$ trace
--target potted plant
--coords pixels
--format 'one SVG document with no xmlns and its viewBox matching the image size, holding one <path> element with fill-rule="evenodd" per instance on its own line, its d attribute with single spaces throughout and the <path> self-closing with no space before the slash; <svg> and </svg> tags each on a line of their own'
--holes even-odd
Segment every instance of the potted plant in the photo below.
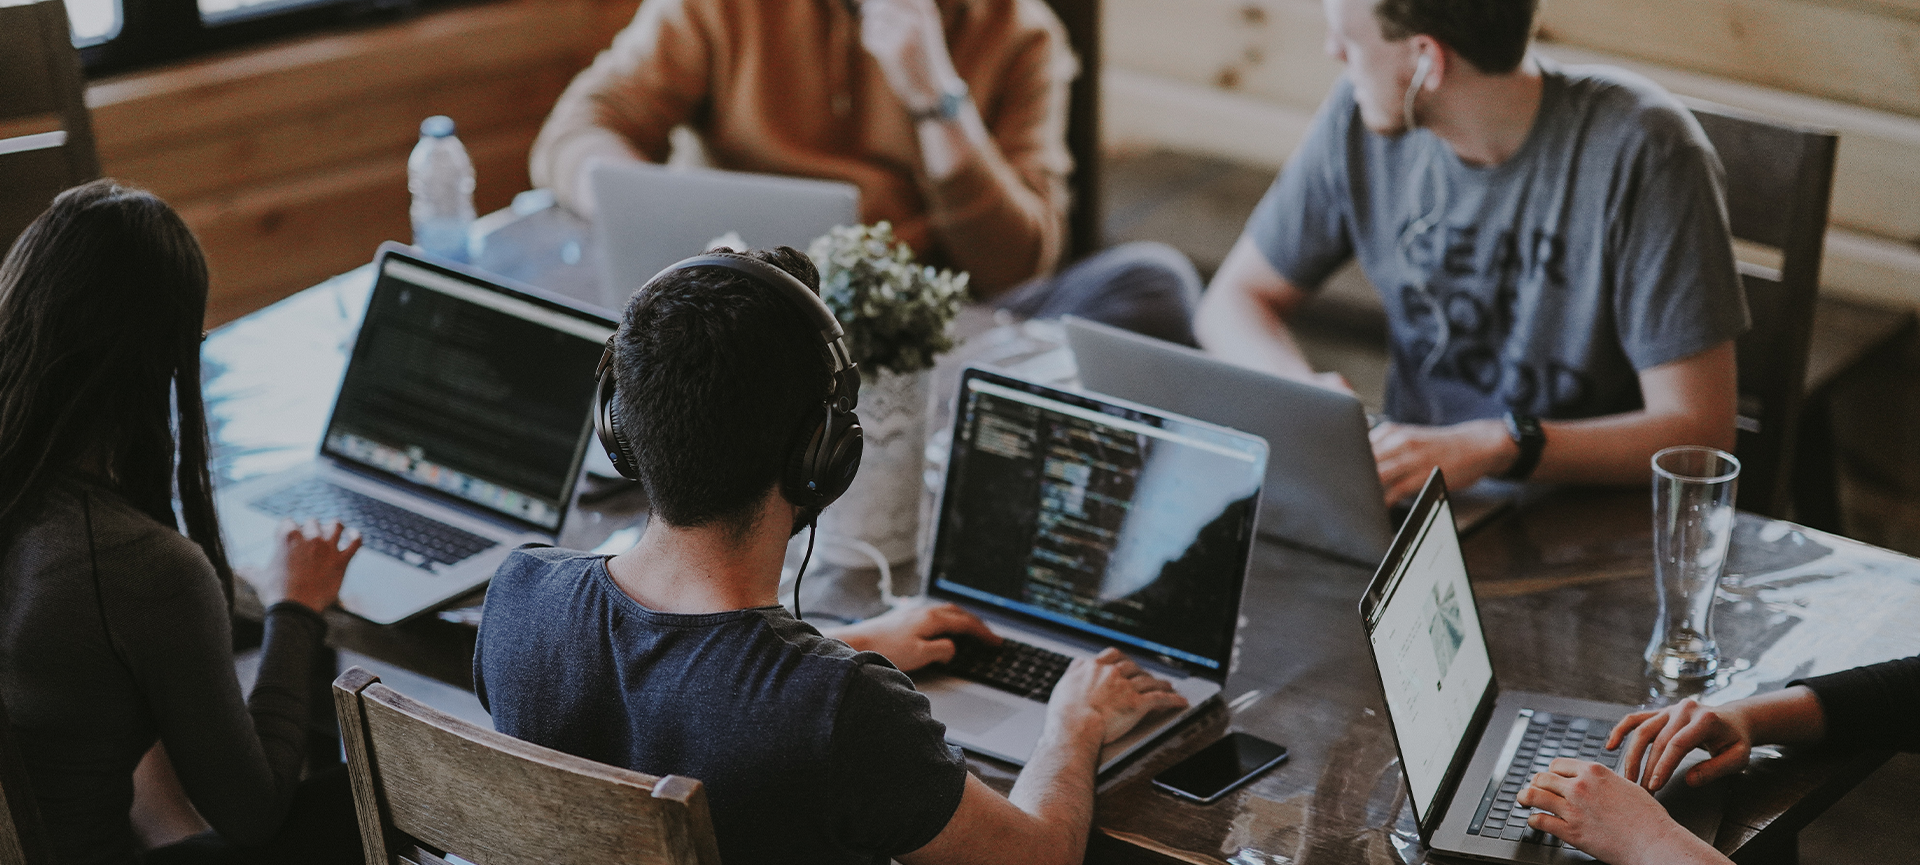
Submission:
<svg viewBox="0 0 1920 865">
<path fill-rule="evenodd" d="M 865 449 L 860 473 L 846 495 L 821 515 L 822 532 L 872 544 L 889 563 L 909 560 L 916 554 L 930 374 L 937 357 L 955 345 L 948 329 L 967 293 L 968 275 L 916 264 L 911 249 L 894 238 L 889 222 L 837 228 L 812 243 L 809 253 L 819 272 L 822 298 L 842 323 L 849 352 L 864 376 L 858 410 L 864 432 Z"/>
</svg>

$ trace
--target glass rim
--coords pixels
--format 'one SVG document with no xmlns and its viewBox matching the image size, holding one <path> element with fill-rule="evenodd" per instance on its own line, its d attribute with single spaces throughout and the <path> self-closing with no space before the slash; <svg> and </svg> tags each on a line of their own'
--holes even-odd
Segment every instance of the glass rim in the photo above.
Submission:
<svg viewBox="0 0 1920 865">
<path fill-rule="evenodd" d="M 1664 448 L 1658 451 L 1651 457 L 1650 463 L 1654 474 L 1676 480 L 1699 483 L 1720 483 L 1733 480 L 1739 476 L 1742 465 L 1738 457 L 1721 449 L 1703 445 L 1681 445 Z M 1661 459 L 1667 455 L 1679 453 L 1695 453 L 1711 455 L 1720 459 L 1731 467 L 1723 473 L 1712 475 L 1698 475 L 1682 473 L 1665 468 L 1661 464 Z"/>
</svg>

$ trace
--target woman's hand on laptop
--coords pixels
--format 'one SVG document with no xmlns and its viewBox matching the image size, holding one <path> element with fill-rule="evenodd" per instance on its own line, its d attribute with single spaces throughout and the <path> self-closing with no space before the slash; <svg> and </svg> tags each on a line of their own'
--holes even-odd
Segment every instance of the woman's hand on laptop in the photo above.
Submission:
<svg viewBox="0 0 1920 865">
<path fill-rule="evenodd" d="M 1713 708 L 1690 698 L 1659 710 L 1633 713 L 1622 719 L 1610 736 L 1609 748 L 1625 745 L 1622 757 L 1623 776 L 1651 790 L 1663 788 L 1686 755 L 1698 747 L 1713 755 L 1687 772 L 1686 783 L 1697 787 L 1746 768 L 1753 744 L 1810 744 L 1825 738 L 1824 711 L 1813 690 L 1801 685 L 1737 700 Z"/>
<path fill-rule="evenodd" d="M 1144 716 L 1158 710 L 1185 708 L 1188 704 L 1186 698 L 1175 691 L 1167 680 L 1151 675 L 1117 649 L 1109 647 L 1094 657 L 1075 659 L 1055 686 L 1048 705 L 1049 726 L 1072 737 L 1098 737 L 1096 747 L 1116 740 L 1134 727 Z"/>
<path fill-rule="evenodd" d="M 1528 818 L 1529 827 L 1550 833 L 1601 860 L 1616 865 L 1665 865 L 1669 863 L 1726 863 L 1728 859 L 1674 821 L 1650 792 L 1597 763 L 1558 757 L 1515 797 L 1518 804 L 1540 810 Z"/>
<path fill-rule="evenodd" d="M 294 601 L 318 613 L 335 604 L 347 564 L 363 543 L 360 534 L 331 519 L 324 525 L 311 519 L 300 525 L 284 519 L 276 533 L 276 550 L 260 593 L 263 606 L 270 606 L 282 600 Z"/>
<path fill-rule="evenodd" d="M 1692 698 L 1658 710 L 1631 713 L 1619 722 L 1609 737 L 1608 748 L 1622 747 L 1621 775 L 1651 791 L 1663 788 L 1683 759 L 1696 748 L 1706 749 L 1712 757 L 1691 769 L 1686 776 L 1687 783 L 1696 787 L 1745 768 L 1754 742 L 1751 726 L 1737 707 L 1737 702 L 1726 707 L 1707 707 Z"/>
<path fill-rule="evenodd" d="M 954 636 L 972 637 L 994 647 L 1003 642 L 982 620 L 952 603 L 908 603 L 899 605 L 879 616 L 849 625 L 822 630 L 823 635 L 839 640 L 858 650 L 879 653 L 900 670 L 909 672 L 933 664 L 951 661 L 956 651 Z"/>
</svg>

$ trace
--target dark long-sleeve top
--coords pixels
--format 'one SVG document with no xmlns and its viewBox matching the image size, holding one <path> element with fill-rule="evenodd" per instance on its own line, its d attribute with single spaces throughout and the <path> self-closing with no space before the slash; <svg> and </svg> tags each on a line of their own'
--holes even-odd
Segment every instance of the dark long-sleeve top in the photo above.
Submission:
<svg viewBox="0 0 1920 865">
<path fill-rule="evenodd" d="M 1911 657 L 1852 669 L 1824 676 L 1793 682 L 1809 687 L 1816 695 L 1824 712 L 1827 743 L 1842 747 L 1920 751 L 1920 657 Z"/>
<path fill-rule="evenodd" d="M 233 662 L 229 609 L 211 563 L 196 543 L 139 511 L 103 484 L 75 477 L 54 487 L 38 520 L 0 542 L 0 688 L 46 829 L 62 863 L 130 862 L 140 850 L 129 819 L 133 768 L 157 740 L 163 742 L 188 797 L 213 828 L 234 844 L 259 843 L 279 828 L 299 779 L 310 699 L 312 659 L 322 645 L 325 621 L 299 604 L 279 603 L 269 610 L 260 673 L 251 697 L 243 701 Z"/>
</svg>

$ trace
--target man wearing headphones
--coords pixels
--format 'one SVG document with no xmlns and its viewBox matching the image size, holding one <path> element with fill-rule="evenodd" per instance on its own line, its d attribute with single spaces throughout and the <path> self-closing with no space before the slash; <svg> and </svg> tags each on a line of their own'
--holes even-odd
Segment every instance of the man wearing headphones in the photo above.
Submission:
<svg viewBox="0 0 1920 865">
<path fill-rule="evenodd" d="M 1255 211 L 1203 298 L 1195 329 L 1208 350 L 1289 377 L 1345 387 L 1336 374 L 1314 373 L 1287 331 L 1286 320 L 1327 277 L 1353 257 L 1382 295 L 1391 334 L 1386 422 L 1373 431 L 1374 452 L 1390 504 L 1415 493 L 1435 464 L 1462 487 L 1487 476 L 1587 483 L 1645 483 L 1651 453 L 1682 442 L 1732 448 L 1736 406 L 1734 340 L 1748 324 L 1726 221 L 1721 167 L 1687 109 L 1650 81 L 1615 69 L 1558 66 L 1528 53 L 1537 0 L 1325 0 L 1329 52 L 1348 67 L 1295 155 Z"/>
<path fill-rule="evenodd" d="M 972 777 L 902 670 L 953 657 L 951 634 L 998 641 L 982 622 L 953 607 L 915 608 L 823 635 L 777 605 L 787 540 L 848 488 L 859 464 L 858 369 L 849 362 L 839 326 L 817 297 L 818 276 L 806 256 L 787 248 L 746 256 L 718 251 L 679 263 L 636 292 L 603 361 L 596 426 L 616 468 L 645 485 L 653 516 L 635 547 L 611 558 L 548 548 L 519 549 L 501 567 L 490 587 L 474 665 L 475 688 L 502 732 L 597 761 L 702 781 L 724 862 L 979 862 L 993 859 L 1035 863 L 1080 862 L 1089 833 L 1098 752 L 1151 711 L 1186 704 L 1167 684 L 1112 650 L 1074 664 L 1054 689 L 1041 742 L 1007 798 Z"/>
<path fill-rule="evenodd" d="M 1066 241 L 1071 158 L 1065 144 L 1069 89 L 1077 65 L 1063 28 L 1045 0 L 646 0 L 627 29 L 563 93 L 533 146 L 529 169 L 534 184 L 553 189 L 560 204 L 590 219 L 598 209 L 586 176 L 598 161 L 666 161 L 680 140 L 670 135 L 677 126 L 691 131 L 705 160 L 718 168 L 839 180 L 858 186 L 862 222 L 886 221 L 926 264 L 966 271 L 976 297 L 1022 317 L 1051 317 L 1069 313 L 1192 345 L 1191 318 L 1201 284 L 1187 258 L 1163 243 L 1133 243 L 1100 252 L 1056 275 Z"/>
</svg>

